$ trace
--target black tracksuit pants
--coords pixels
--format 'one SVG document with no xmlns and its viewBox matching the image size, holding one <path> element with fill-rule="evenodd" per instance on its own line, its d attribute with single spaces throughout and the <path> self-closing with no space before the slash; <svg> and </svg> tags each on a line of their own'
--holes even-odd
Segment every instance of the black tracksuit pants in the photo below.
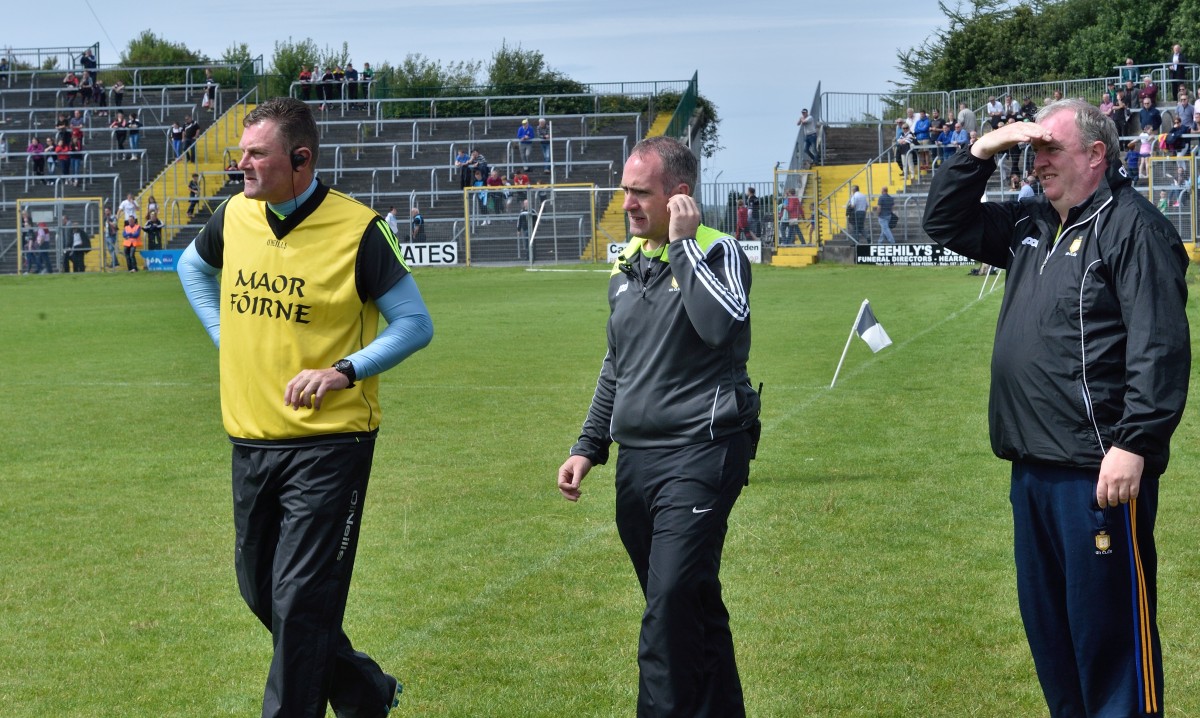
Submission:
<svg viewBox="0 0 1200 718">
<path fill-rule="evenodd" d="M 237 578 L 242 597 L 261 622 L 272 632 L 274 651 L 263 699 L 262 718 L 324 718 L 328 702 L 340 718 L 383 718 L 391 704 L 396 684 L 368 655 L 355 651 L 341 628 L 352 573 L 374 447 L 373 440 L 291 448 L 267 448 L 234 444 L 232 464 Z"/>
<path fill-rule="evenodd" d="M 722 600 L 719 570 L 729 514 L 748 477 L 751 441 L 746 432 L 715 441 L 681 447 L 642 449 L 619 447 L 616 471 L 616 524 L 646 599 L 638 650 L 639 673 L 638 718 L 741 718 L 745 713 L 727 610 Z"/>
<path fill-rule="evenodd" d="M 1125 718 L 1162 714 L 1163 673 L 1156 617 L 1156 552 L 1153 533 L 1158 501 L 1159 477 L 1143 475 L 1138 498 L 1125 505 L 1100 509 L 1095 500 L 1097 471 L 1015 462 L 1013 466 L 1010 497 L 1013 509 L 1017 586 L 1020 611 L 1042 689 L 1052 718 Z"/>
</svg>

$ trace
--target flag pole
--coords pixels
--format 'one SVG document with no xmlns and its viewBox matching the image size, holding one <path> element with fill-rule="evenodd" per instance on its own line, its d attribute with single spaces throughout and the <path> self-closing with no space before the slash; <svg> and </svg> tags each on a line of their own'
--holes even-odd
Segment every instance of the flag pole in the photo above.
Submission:
<svg viewBox="0 0 1200 718">
<path fill-rule="evenodd" d="M 991 288 L 989 289 L 989 293 L 995 289 L 996 283 L 997 285 L 1001 272 L 1005 271 L 1002 269 L 998 269 L 994 278 L 992 284 Z"/>
<path fill-rule="evenodd" d="M 868 299 L 864 299 L 861 305 L 854 321 L 851 327 L 850 333 L 838 364 L 832 381 L 829 388 L 832 389 L 836 383 L 836 380 L 839 374 L 849 347 L 854 337 L 857 326 L 864 310 L 868 303 Z"/>
</svg>

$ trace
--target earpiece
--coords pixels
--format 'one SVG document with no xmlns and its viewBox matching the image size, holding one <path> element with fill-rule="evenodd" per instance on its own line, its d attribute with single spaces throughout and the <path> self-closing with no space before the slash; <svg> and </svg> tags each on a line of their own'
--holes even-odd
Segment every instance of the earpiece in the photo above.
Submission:
<svg viewBox="0 0 1200 718">
<path fill-rule="evenodd" d="M 294 171 L 297 171 L 305 164 L 306 158 L 304 154 L 297 152 L 293 152 L 290 157 L 292 166 Z"/>
</svg>

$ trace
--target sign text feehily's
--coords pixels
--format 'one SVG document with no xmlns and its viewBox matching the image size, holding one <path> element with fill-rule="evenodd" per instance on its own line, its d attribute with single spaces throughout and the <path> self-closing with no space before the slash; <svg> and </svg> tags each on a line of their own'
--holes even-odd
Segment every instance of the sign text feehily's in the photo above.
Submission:
<svg viewBox="0 0 1200 718">
<path fill-rule="evenodd" d="M 862 245 L 856 246 L 856 263 L 901 266 L 955 266 L 976 264 L 973 260 L 934 244 L 884 244 Z"/>
</svg>

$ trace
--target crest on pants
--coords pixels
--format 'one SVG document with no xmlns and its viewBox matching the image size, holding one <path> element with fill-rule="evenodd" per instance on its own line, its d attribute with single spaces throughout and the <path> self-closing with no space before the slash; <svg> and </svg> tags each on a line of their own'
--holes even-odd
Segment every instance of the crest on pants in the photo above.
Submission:
<svg viewBox="0 0 1200 718">
<path fill-rule="evenodd" d="M 1097 550 L 1097 553 L 1108 553 L 1111 548 L 1111 536 L 1106 531 L 1100 530 L 1095 536 L 1095 546 Z"/>
</svg>

